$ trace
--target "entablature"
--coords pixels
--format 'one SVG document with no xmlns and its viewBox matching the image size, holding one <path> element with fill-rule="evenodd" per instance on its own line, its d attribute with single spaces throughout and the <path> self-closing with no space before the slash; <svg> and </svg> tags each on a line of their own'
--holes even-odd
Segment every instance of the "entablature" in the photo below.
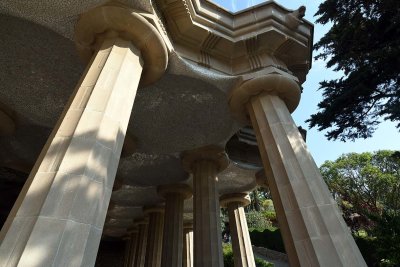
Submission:
<svg viewBox="0 0 400 267">
<path fill-rule="evenodd" d="M 307 73 L 311 66 L 313 27 L 311 23 L 303 19 L 305 8 L 301 6 L 298 10 L 292 11 L 288 10 L 272 1 L 265 2 L 255 7 L 234 13 L 229 12 L 206 0 L 155 0 L 165 20 L 167 30 L 172 40 L 175 49 L 179 55 L 206 67 L 230 75 L 239 75 L 248 74 L 272 67 L 282 70 L 297 77 L 300 83 L 304 82 Z"/>
</svg>

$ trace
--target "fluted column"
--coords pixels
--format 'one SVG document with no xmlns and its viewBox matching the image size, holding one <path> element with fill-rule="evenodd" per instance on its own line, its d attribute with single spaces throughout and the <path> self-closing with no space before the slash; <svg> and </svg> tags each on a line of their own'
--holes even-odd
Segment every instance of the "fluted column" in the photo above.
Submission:
<svg viewBox="0 0 400 267">
<path fill-rule="evenodd" d="M 265 170 L 289 260 L 291 266 L 366 266 L 365 262 L 348 229 L 310 153 L 290 114 L 296 107 L 300 98 L 300 89 L 297 83 L 290 78 L 279 74 L 270 74 L 244 82 L 232 92 L 229 102 L 232 112 L 243 121 L 250 119 L 256 135 Z"/>
<path fill-rule="evenodd" d="M 183 267 L 193 267 L 193 223 L 184 223 L 183 229 L 184 233 L 183 240 L 183 252 L 182 250 L 183 258 Z"/>
<path fill-rule="evenodd" d="M 134 263 L 135 258 L 137 250 L 138 243 L 138 234 L 139 232 L 137 228 L 135 227 L 134 229 L 130 229 L 129 231 L 130 235 L 130 243 L 128 255 L 128 267 L 132 267 L 135 266 Z"/>
<path fill-rule="evenodd" d="M 129 231 L 129 235 L 126 236 L 122 239 L 125 240 L 125 244 L 124 263 L 124 267 L 129 267 L 133 266 L 134 261 L 133 261 L 135 256 L 137 243 L 137 237 L 138 237 L 137 233 L 138 233 L 137 229 L 133 229 Z"/>
<path fill-rule="evenodd" d="M 193 173 L 194 207 L 194 267 L 223 267 L 221 232 L 220 225 L 220 210 L 218 193 L 216 188 L 217 176 L 219 172 L 227 167 L 228 161 L 224 150 L 215 146 L 208 146 L 183 153 L 183 165 L 185 169 Z"/>
<path fill-rule="evenodd" d="M 136 92 L 142 68 L 140 53 L 131 42 L 116 38 L 105 39 L 85 73 L 41 154 L 17 201 L 18 209 L 7 222 L 12 224 L 2 230 L 7 232 L 0 248 L 0 266 L 49 266 L 56 262 L 60 265 L 69 264 L 77 266 L 85 265 L 89 266 L 94 265 L 95 257 L 100 239 L 125 133 Z M 47 253 L 38 253 L 37 247 L 43 248 Z M 70 247 L 71 241 L 75 246 Z"/>
<path fill-rule="evenodd" d="M 135 255 L 133 262 L 133 266 L 136 267 L 144 267 L 145 261 L 147 244 L 148 228 L 148 219 L 146 218 L 147 219 L 137 220 L 135 221 L 135 225 L 136 225 L 138 229 L 138 233 L 137 240 L 138 238 Z"/>
<path fill-rule="evenodd" d="M 148 215 L 149 220 L 148 233 L 146 252 L 145 267 L 161 267 L 162 243 L 163 237 L 164 215 L 164 207 L 149 207 L 144 209 L 144 213 Z"/>
<path fill-rule="evenodd" d="M 124 265 L 122 266 L 127 267 L 129 266 L 129 257 L 131 245 L 132 244 L 131 240 L 129 236 L 125 237 L 122 239 L 125 240 L 125 246 L 124 261 Z"/>
<path fill-rule="evenodd" d="M 93 9 L 87 14 L 82 15 L 76 27 L 76 38 L 79 48 L 85 50 L 86 54 L 91 60 L 52 132 L 21 192 L 0 234 L 0 267 L 26 266 L 90 266 L 94 265 L 124 139 L 139 82 L 144 76 L 147 83 L 159 78 L 166 66 L 166 50 L 155 28 L 138 14 L 124 8 L 107 6 Z M 142 65 L 145 71 L 142 76 Z M 123 38 L 118 34 L 123 32 Z M 141 40 L 140 35 L 146 36 Z M 148 43 L 152 43 L 151 49 Z"/>
<path fill-rule="evenodd" d="M 250 204 L 250 200 L 247 194 L 243 193 L 226 194 L 220 198 L 220 203 L 222 207 L 226 207 L 228 209 L 228 213 L 230 226 L 232 240 L 232 244 L 234 260 L 234 267 L 255 267 L 254 255 L 253 252 L 250 238 L 245 214 L 243 207 Z"/>
<path fill-rule="evenodd" d="M 192 191 L 189 186 L 182 184 L 174 184 L 172 185 L 163 185 L 158 187 L 158 193 L 165 198 L 165 218 L 167 218 L 164 223 L 164 228 L 162 252 L 161 266 L 165 267 L 176 266 L 182 266 L 183 230 L 183 216 L 184 200 L 192 196 Z"/>
</svg>

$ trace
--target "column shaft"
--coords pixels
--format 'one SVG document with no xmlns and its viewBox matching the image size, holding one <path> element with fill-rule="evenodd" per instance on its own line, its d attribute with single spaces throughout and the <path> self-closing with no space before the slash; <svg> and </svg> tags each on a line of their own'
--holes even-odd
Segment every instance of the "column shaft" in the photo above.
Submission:
<svg viewBox="0 0 400 267">
<path fill-rule="evenodd" d="M 149 219 L 148 238 L 146 252 L 145 267 L 161 267 L 162 243 L 163 237 L 164 215 L 162 212 L 150 212 L 149 215 Z"/>
<path fill-rule="evenodd" d="M 142 68 L 139 52 L 133 46 L 131 42 L 116 38 L 105 40 L 99 50 L 94 56 L 55 127 L 39 157 L 12 210 L 1 232 L 0 265 L 5 267 L 24 266 L 90 266 L 94 265 L 118 163 Z"/>
<path fill-rule="evenodd" d="M 130 237 L 131 243 L 129 248 L 128 261 L 128 267 L 133 267 L 135 266 L 134 263 L 137 250 L 138 242 L 139 244 L 138 233 L 136 232 L 134 233 L 132 233 Z"/>
<path fill-rule="evenodd" d="M 130 239 L 126 239 L 125 244 L 126 242 L 125 246 L 124 261 L 124 267 L 128 267 L 129 265 L 129 257 L 131 245 L 132 243 Z"/>
<path fill-rule="evenodd" d="M 193 230 L 191 229 L 186 229 L 184 230 L 183 245 L 183 267 L 193 267 Z"/>
<path fill-rule="evenodd" d="M 239 205 L 241 203 L 233 202 L 228 204 L 228 213 L 231 232 L 233 252 L 234 258 L 234 263 L 235 267 L 255 267 L 254 255 L 252 249 L 247 223 L 245 215 L 244 208 Z"/>
<path fill-rule="evenodd" d="M 144 267 L 146 254 L 147 241 L 148 229 L 148 225 L 143 223 L 138 225 L 138 243 L 136 249 L 135 257 L 133 266 L 136 267 Z"/>
<path fill-rule="evenodd" d="M 194 267 L 219 267 L 223 266 L 222 247 L 222 242 L 220 224 L 220 212 L 219 199 L 216 184 L 217 165 L 215 162 L 208 160 L 200 160 L 193 164 L 194 203 Z"/>
<path fill-rule="evenodd" d="M 164 222 L 163 244 L 162 251 L 162 262 L 161 266 L 165 267 L 176 266 L 182 266 L 183 228 L 183 217 L 184 197 L 182 194 L 174 193 L 170 193 L 165 196 L 166 201 L 165 208 L 165 218 L 169 218 Z"/>
<path fill-rule="evenodd" d="M 364 261 L 340 213 L 325 184 L 315 163 L 284 102 L 277 95 L 264 95 L 253 97 L 247 106 L 256 135 L 259 147 L 282 233 L 291 266 L 367 266 Z"/>
</svg>

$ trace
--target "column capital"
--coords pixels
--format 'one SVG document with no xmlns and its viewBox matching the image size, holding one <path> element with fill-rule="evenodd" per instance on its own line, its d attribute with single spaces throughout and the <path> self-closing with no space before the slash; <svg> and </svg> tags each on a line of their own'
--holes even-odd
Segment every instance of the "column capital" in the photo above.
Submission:
<svg viewBox="0 0 400 267">
<path fill-rule="evenodd" d="M 177 194 L 182 195 L 184 199 L 187 199 L 191 197 L 193 193 L 191 187 L 185 184 L 170 184 L 168 185 L 161 185 L 157 187 L 157 193 L 161 196 L 165 198 L 167 194 Z"/>
<path fill-rule="evenodd" d="M 133 221 L 135 226 L 143 225 L 148 224 L 149 221 L 147 217 L 139 219 L 136 219 Z"/>
<path fill-rule="evenodd" d="M 246 206 L 250 204 L 250 198 L 248 194 L 246 193 L 232 193 L 230 194 L 226 194 L 220 197 L 220 206 L 226 208 L 231 203 L 237 203 L 241 206 Z"/>
<path fill-rule="evenodd" d="M 231 112 L 235 118 L 244 123 L 250 123 L 248 112 L 246 107 L 251 98 L 262 94 L 277 95 L 284 101 L 289 111 L 292 112 L 296 109 L 300 101 L 301 91 L 297 82 L 293 79 L 280 74 L 267 74 L 259 77 L 244 81 L 232 90 L 230 93 L 228 102 L 230 107 Z"/>
<path fill-rule="evenodd" d="M 165 211 L 165 207 L 163 206 L 145 206 L 147 207 L 143 207 L 143 212 L 146 216 L 147 215 L 151 213 L 164 213 Z"/>
<path fill-rule="evenodd" d="M 166 46 L 163 39 L 154 26 L 150 23 L 135 10 L 121 5 L 109 4 L 94 8 L 80 16 L 75 28 L 75 39 L 77 48 L 79 53 L 84 60 L 89 61 L 92 55 L 96 51 L 95 47 L 98 40 L 104 38 L 117 37 L 131 41 L 138 50 L 140 50 L 144 64 L 141 80 L 141 85 L 146 85 L 156 81 L 163 75 L 166 69 L 168 61 L 168 54 Z"/>
<path fill-rule="evenodd" d="M 223 148 L 215 145 L 207 146 L 191 150 L 185 151 L 181 154 L 183 168 L 189 172 L 193 172 L 193 163 L 200 161 L 210 161 L 214 162 L 217 166 L 217 171 L 219 172 L 225 169 L 229 165 L 229 160 Z"/>
</svg>

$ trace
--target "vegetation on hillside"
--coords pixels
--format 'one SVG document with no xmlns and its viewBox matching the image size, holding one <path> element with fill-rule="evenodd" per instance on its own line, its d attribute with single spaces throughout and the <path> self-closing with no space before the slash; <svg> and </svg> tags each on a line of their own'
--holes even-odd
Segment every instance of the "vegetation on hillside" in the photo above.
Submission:
<svg viewBox="0 0 400 267">
<path fill-rule="evenodd" d="M 355 153 L 346 154 L 333 161 L 327 161 L 320 167 L 321 173 L 329 188 L 342 211 L 344 219 L 351 230 L 361 251 L 369 266 L 400 266 L 400 152 L 389 151 L 385 150 L 372 153 L 368 152 L 359 154 Z"/>
<path fill-rule="evenodd" d="M 224 267 L 234 267 L 234 263 L 232 247 L 230 244 L 224 244 L 223 247 L 223 253 L 224 263 Z M 255 261 L 256 267 L 272 267 L 275 265 L 271 263 L 259 258 L 255 257 Z"/>
<path fill-rule="evenodd" d="M 400 266 L 400 152 L 383 150 L 372 153 L 351 153 L 343 155 L 334 161 L 326 161 L 319 169 L 333 196 L 340 208 L 345 221 L 349 227 L 361 252 L 369 266 Z M 277 222 L 274 207 L 268 191 L 263 189 L 258 189 L 251 193 L 251 203 L 245 210 L 250 233 L 250 237 L 253 245 L 266 248 L 285 253 L 285 249 Z M 225 266 L 233 266 L 233 256 L 229 245 L 224 245 L 224 254 Z"/>
</svg>

